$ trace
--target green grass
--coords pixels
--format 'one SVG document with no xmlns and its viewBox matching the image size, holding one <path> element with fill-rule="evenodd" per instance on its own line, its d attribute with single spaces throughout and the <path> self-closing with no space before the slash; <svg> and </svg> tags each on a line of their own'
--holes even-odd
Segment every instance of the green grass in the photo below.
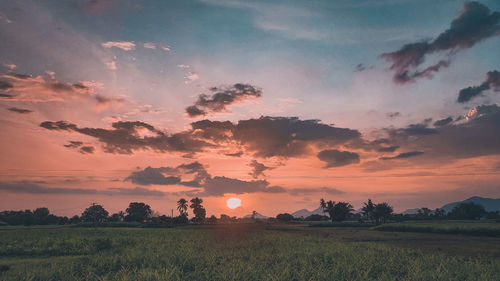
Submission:
<svg viewBox="0 0 500 281">
<path fill-rule="evenodd" d="M 405 222 L 381 225 L 374 228 L 377 230 L 384 231 L 411 232 L 435 233 L 450 234 L 458 234 L 480 236 L 500 237 L 500 224 L 493 221 L 419 221 L 412 222 Z"/>
<path fill-rule="evenodd" d="M 487 252 L 489 256 L 476 255 L 464 248 L 459 255 L 417 248 L 423 243 L 414 243 L 415 233 L 387 233 L 358 228 L 311 228 L 306 225 L 273 225 L 238 225 L 196 226 L 173 228 L 68 228 L 40 229 L 24 228 L 0 230 L 0 280 L 385 280 L 497 280 L 500 275 L 500 258 L 498 250 Z M 477 242 L 478 246 L 489 239 L 498 246 L 499 239 L 487 238 Z M 473 247 L 476 242 L 469 239 L 467 247 Z M 417 234 L 427 239 L 426 234 Z M 397 245 L 404 240 L 404 245 Z"/>
<path fill-rule="evenodd" d="M 311 227 L 358 227 L 372 227 L 376 225 L 374 224 L 368 223 L 350 222 L 313 222 L 309 223 L 310 228 Z"/>
</svg>

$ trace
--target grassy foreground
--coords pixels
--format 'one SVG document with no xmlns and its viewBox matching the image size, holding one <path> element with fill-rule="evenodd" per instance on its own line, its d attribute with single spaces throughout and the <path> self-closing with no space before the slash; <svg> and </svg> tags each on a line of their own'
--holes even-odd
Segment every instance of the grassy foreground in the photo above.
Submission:
<svg viewBox="0 0 500 281">
<path fill-rule="evenodd" d="M 414 221 L 412 222 L 408 222 L 388 224 L 382 225 L 375 227 L 376 230 L 385 231 L 410 232 L 436 233 L 451 234 L 458 234 L 480 236 L 500 237 L 500 224 L 493 221 L 477 222 L 479 221 Z"/>
<path fill-rule="evenodd" d="M 487 257 L 472 255 L 456 255 L 412 248 L 412 234 L 398 235 L 362 229 L 331 229 L 296 226 L 221 225 L 204 227 L 189 227 L 166 229 L 120 228 L 47 228 L 33 229 L 25 228 L 0 230 L 0 280 L 385 280 L 497 280 L 500 275 L 500 257 L 495 250 Z M 391 240 L 408 242 L 402 247 L 392 244 Z"/>
</svg>

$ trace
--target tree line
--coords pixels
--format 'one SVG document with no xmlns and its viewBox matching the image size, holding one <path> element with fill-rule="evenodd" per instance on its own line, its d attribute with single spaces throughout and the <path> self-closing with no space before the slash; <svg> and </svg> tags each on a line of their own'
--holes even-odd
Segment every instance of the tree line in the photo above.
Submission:
<svg viewBox="0 0 500 281">
<path fill-rule="evenodd" d="M 50 213 L 49 209 L 44 207 L 33 210 L 15 211 L 6 211 L 0 212 L 0 225 L 37 225 L 91 223 L 110 223 L 127 222 L 144 223 L 160 225 L 177 225 L 191 223 L 206 223 L 210 224 L 221 223 L 256 222 L 264 220 L 255 218 L 256 214 L 254 210 L 250 218 L 238 218 L 222 214 L 219 219 L 213 215 L 207 218 L 207 212 L 203 205 L 203 199 L 196 197 L 188 201 L 183 198 L 179 199 L 176 204 L 178 215 L 172 216 L 160 215 L 154 212 L 148 204 L 141 202 L 131 202 L 126 210 L 111 214 L 101 205 L 94 203 L 85 209 L 80 216 L 76 215 L 70 218 L 63 216 L 58 216 Z M 275 218 L 268 218 L 266 222 L 289 222 L 295 220 L 317 221 L 328 220 L 335 222 L 340 222 L 348 220 L 353 220 L 363 223 L 381 224 L 392 221 L 439 219 L 464 219 L 473 220 L 483 218 L 500 220 L 499 212 L 486 212 L 484 206 L 474 203 L 461 203 L 456 206 L 448 213 L 441 209 L 432 210 L 427 208 L 421 208 L 413 215 L 394 214 L 393 207 L 386 202 L 374 203 L 369 199 L 364 204 L 359 213 L 355 213 L 352 205 L 347 202 L 338 202 L 321 199 L 319 204 L 323 212 L 323 215 L 314 214 L 304 219 L 298 219 L 287 213 L 278 214 Z M 190 207 L 194 217 L 189 219 L 188 211 Z"/>
</svg>

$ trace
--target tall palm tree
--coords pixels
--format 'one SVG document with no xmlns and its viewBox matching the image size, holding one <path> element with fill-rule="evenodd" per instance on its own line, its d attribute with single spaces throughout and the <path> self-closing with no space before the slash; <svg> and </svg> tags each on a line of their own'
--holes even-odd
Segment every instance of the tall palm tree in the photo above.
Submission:
<svg viewBox="0 0 500 281">
<path fill-rule="evenodd" d="M 177 201 L 177 209 L 179 212 L 181 216 L 187 215 L 188 205 L 188 201 L 186 199 L 182 198 Z"/>
</svg>

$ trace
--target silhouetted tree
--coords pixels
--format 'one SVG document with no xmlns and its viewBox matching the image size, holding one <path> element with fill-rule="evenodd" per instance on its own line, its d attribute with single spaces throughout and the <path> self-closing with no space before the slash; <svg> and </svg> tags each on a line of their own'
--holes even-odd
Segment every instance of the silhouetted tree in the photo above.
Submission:
<svg viewBox="0 0 500 281">
<path fill-rule="evenodd" d="M 422 218 L 427 218 L 431 216 L 432 210 L 430 210 L 430 209 L 426 207 L 421 207 L 423 208 L 418 209 L 417 214 L 417 216 L 424 217 Z"/>
<path fill-rule="evenodd" d="M 125 217 L 125 213 L 122 211 L 120 211 L 120 212 L 112 214 L 109 219 L 110 221 L 115 222 L 119 222 L 124 221 Z"/>
<path fill-rule="evenodd" d="M 202 206 L 203 200 L 200 198 L 197 197 L 190 200 L 191 203 L 190 208 L 192 208 L 195 216 L 194 221 L 198 222 L 202 222 L 205 218 L 206 214 L 206 209 Z"/>
<path fill-rule="evenodd" d="M 375 205 L 374 214 L 375 220 L 377 224 L 380 223 L 385 223 L 391 216 L 393 212 L 393 209 L 388 203 L 384 202 Z"/>
<path fill-rule="evenodd" d="M 211 217 L 207 219 L 208 223 L 212 224 L 216 224 L 217 223 L 217 219 L 215 215 L 211 215 L 213 216 L 209 216 Z"/>
<path fill-rule="evenodd" d="M 188 201 L 186 199 L 182 198 L 177 201 L 177 209 L 179 212 L 181 217 L 182 216 L 188 216 L 187 209 L 188 211 Z"/>
<path fill-rule="evenodd" d="M 440 218 L 444 217 L 446 215 L 446 211 L 442 209 L 438 208 L 436 208 L 433 212 L 435 217 Z"/>
<path fill-rule="evenodd" d="M 85 222 L 102 222 L 107 218 L 109 213 L 100 205 L 95 203 L 92 203 L 92 205 L 85 209 L 81 216 L 81 220 Z"/>
<path fill-rule="evenodd" d="M 323 215 L 315 214 L 313 214 L 309 216 L 304 219 L 306 221 L 321 221 L 328 220 L 328 217 Z"/>
<path fill-rule="evenodd" d="M 338 202 L 338 203 L 334 205 L 332 209 L 329 210 L 330 217 L 331 217 L 333 221 L 341 222 L 345 220 L 350 217 L 352 210 L 353 212 L 353 207 L 350 203 L 346 202 Z"/>
<path fill-rule="evenodd" d="M 277 220 L 283 222 L 289 222 L 293 220 L 294 218 L 291 214 L 287 213 L 282 213 L 284 214 L 278 214 L 276 217 Z"/>
<path fill-rule="evenodd" d="M 374 215 L 375 207 L 375 203 L 374 205 L 371 199 L 367 199 L 369 200 L 365 203 L 364 202 L 364 206 L 361 211 L 363 215 L 363 217 L 371 222 L 374 222 L 375 220 L 375 213 Z"/>
<path fill-rule="evenodd" d="M 125 216 L 125 220 L 130 221 L 143 222 L 149 218 L 151 217 L 152 211 L 149 205 L 146 204 L 141 202 L 132 202 L 126 210 L 127 215 Z"/>
<path fill-rule="evenodd" d="M 334 221 L 340 222 L 346 220 L 350 215 L 353 210 L 353 209 L 352 205 L 346 202 L 340 202 L 336 203 L 335 201 L 325 201 L 324 199 L 320 199 L 320 207 L 324 210 L 322 211 L 329 214 L 331 220 Z"/>
<path fill-rule="evenodd" d="M 73 224 L 78 223 L 81 221 L 80 217 L 77 215 L 75 215 L 69 219 L 69 223 Z"/>
<path fill-rule="evenodd" d="M 252 211 L 251 219 L 255 219 L 257 214 L 258 213 L 254 210 L 255 211 Z"/>
<path fill-rule="evenodd" d="M 473 202 L 469 202 L 471 203 L 461 203 L 454 207 L 452 210 L 449 215 L 451 218 L 460 219 L 478 219 L 482 217 L 482 216 L 486 214 L 485 208 L 481 205 Z"/>
</svg>

